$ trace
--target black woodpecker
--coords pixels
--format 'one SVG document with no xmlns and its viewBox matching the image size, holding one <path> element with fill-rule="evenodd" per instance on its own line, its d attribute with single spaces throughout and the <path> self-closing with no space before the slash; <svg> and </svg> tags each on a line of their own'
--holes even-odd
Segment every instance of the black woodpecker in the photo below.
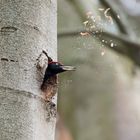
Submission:
<svg viewBox="0 0 140 140">
<path fill-rule="evenodd" d="M 75 67 L 71 66 L 66 66 L 58 62 L 54 62 L 49 56 L 48 59 L 48 67 L 46 69 L 43 81 L 42 85 L 41 86 L 41 90 L 45 84 L 48 80 L 50 77 L 51 79 L 51 77 L 63 72 L 68 71 L 72 71 L 76 69 Z"/>
</svg>

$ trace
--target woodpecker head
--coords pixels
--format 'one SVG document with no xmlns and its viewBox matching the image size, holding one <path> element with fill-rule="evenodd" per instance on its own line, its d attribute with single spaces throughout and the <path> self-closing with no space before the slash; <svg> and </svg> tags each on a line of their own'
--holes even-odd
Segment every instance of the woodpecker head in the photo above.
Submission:
<svg viewBox="0 0 140 140">
<path fill-rule="evenodd" d="M 76 69 L 75 67 L 70 66 L 66 66 L 58 62 L 53 61 L 51 57 L 49 57 L 47 53 L 45 51 L 41 51 L 47 56 L 48 60 L 48 65 L 45 72 L 44 78 L 42 83 L 41 88 L 43 91 L 45 89 L 47 81 L 51 78 L 51 77 L 63 72 L 68 71 L 72 71 Z"/>
<path fill-rule="evenodd" d="M 70 66 L 66 66 L 58 62 L 50 61 L 48 64 L 48 66 L 46 72 L 51 72 L 53 75 L 67 71 L 71 71 L 75 70 L 75 67 Z"/>
<path fill-rule="evenodd" d="M 48 66 L 45 72 L 44 80 L 46 81 L 46 80 L 52 76 L 53 76 L 60 73 L 67 71 L 72 71 L 76 69 L 75 67 L 71 66 L 66 66 L 58 62 L 54 62 L 51 58 L 49 59 L 48 60 Z"/>
</svg>

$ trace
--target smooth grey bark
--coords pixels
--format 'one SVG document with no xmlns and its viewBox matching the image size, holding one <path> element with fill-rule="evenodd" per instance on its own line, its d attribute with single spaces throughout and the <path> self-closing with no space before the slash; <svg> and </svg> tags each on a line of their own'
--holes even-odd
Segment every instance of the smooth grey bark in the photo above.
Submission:
<svg viewBox="0 0 140 140">
<path fill-rule="evenodd" d="M 46 109 L 46 104 L 44 100 L 38 97 L 43 96 L 43 94 L 40 89 L 41 84 L 43 76 L 40 71 L 36 68 L 37 60 L 38 56 L 41 54 L 42 50 L 46 50 L 49 55 L 56 61 L 57 55 L 57 47 L 56 40 L 57 36 L 56 33 L 57 29 L 56 22 L 56 0 L 47 0 L 26 0 L 22 1 L 18 0 L 0 0 L 0 140 L 53 140 L 55 131 L 55 117 L 47 121 L 48 113 Z"/>
</svg>

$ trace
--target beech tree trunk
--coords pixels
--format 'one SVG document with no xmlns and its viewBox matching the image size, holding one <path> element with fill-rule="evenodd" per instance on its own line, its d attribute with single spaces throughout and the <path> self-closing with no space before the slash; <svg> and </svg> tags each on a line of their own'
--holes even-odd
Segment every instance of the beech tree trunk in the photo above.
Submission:
<svg viewBox="0 0 140 140">
<path fill-rule="evenodd" d="M 42 51 L 42 50 L 46 50 L 50 57 L 56 60 L 57 56 L 57 46 L 56 41 L 57 37 L 56 33 L 57 29 L 56 22 L 56 0 L 25 0 L 21 1 L 17 0 L 0 0 L 0 140 L 53 140 L 55 131 L 55 124 L 56 120 L 55 117 L 48 119 L 47 120 L 49 113 L 46 109 L 46 102 L 38 97 L 43 96 L 43 94 L 40 89 L 41 84 L 43 76 L 36 66 L 38 58 Z"/>
</svg>

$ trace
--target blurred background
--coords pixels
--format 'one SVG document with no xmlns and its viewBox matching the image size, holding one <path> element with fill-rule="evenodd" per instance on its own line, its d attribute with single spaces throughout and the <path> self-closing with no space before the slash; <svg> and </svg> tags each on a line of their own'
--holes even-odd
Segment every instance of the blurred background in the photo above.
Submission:
<svg viewBox="0 0 140 140">
<path fill-rule="evenodd" d="M 140 140 L 140 63 L 140 18 L 140 0 L 65 0 L 58 0 L 58 57 L 60 61 L 67 65 L 73 65 L 77 68 L 75 72 L 64 73 L 59 75 L 58 111 L 58 118 L 56 138 L 58 140 Z"/>
</svg>

